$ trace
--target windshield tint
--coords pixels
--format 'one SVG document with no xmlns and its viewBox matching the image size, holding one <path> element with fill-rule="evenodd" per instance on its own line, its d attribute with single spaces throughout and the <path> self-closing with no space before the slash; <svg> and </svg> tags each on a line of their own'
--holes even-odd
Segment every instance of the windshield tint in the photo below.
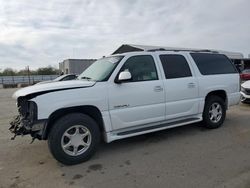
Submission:
<svg viewBox="0 0 250 188">
<path fill-rule="evenodd" d="M 84 79 L 98 81 L 107 81 L 110 76 L 117 65 L 121 60 L 124 57 L 122 56 L 115 56 L 111 57 L 107 57 L 100 59 L 96 61 L 90 66 L 81 74 L 79 75 L 78 79 Z"/>
</svg>

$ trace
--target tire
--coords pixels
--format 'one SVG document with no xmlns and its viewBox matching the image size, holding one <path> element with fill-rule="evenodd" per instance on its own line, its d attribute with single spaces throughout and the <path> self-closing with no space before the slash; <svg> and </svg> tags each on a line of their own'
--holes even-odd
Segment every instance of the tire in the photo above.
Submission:
<svg viewBox="0 0 250 188">
<path fill-rule="evenodd" d="M 221 97 L 215 96 L 210 96 L 210 97 L 206 99 L 205 105 L 203 113 L 203 123 L 206 128 L 212 129 L 220 127 L 223 123 L 225 119 L 226 115 L 226 106 L 225 102 Z"/>
<path fill-rule="evenodd" d="M 63 116 L 55 122 L 49 134 L 48 141 L 48 145 L 51 152 L 55 159 L 60 162 L 66 165 L 73 165 L 81 163 L 87 161 L 95 152 L 99 144 L 100 140 L 100 130 L 96 122 L 92 118 L 87 115 L 79 113 L 74 113 Z"/>
</svg>

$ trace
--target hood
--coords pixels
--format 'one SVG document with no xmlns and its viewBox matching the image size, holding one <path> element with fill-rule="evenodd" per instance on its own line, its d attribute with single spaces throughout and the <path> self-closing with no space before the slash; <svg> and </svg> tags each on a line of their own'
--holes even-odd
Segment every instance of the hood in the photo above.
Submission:
<svg viewBox="0 0 250 188">
<path fill-rule="evenodd" d="M 246 88 L 250 89 L 250 81 L 247 81 L 242 84 L 240 85 L 244 88 Z"/>
<path fill-rule="evenodd" d="M 36 95 L 63 90 L 75 89 L 80 88 L 90 87 L 94 85 L 95 85 L 96 82 L 92 81 L 80 80 L 74 80 L 70 81 L 52 82 L 49 83 L 39 84 L 23 88 L 18 90 L 13 94 L 13 98 L 18 99 L 16 98 L 21 97 L 29 95 Z"/>
</svg>

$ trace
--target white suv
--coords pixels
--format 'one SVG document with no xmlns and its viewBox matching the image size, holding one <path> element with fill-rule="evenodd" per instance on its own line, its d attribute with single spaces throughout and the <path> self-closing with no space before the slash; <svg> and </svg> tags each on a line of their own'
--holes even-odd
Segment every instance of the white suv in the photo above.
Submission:
<svg viewBox="0 0 250 188">
<path fill-rule="evenodd" d="M 36 85 L 18 90 L 14 95 L 17 100 L 19 115 L 12 121 L 10 130 L 16 135 L 22 135 L 29 134 L 34 138 L 41 140 L 47 140 L 51 152 L 58 161 L 70 165 L 85 161 L 91 157 L 102 139 L 107 142 L 179 126 L 202 121 L 207 128 L 217 128 L 223 124 L 229 106 L 238 104 L 240 100 L 240 88 L 239 75 L 233 64 L 225 55 L 214 52 L 205 51 L 171 50 L 156 49 L 147 51 L 122 53 L 109 56 L 98 60 L 79 76 L 77 80 Z"/>
</svg>

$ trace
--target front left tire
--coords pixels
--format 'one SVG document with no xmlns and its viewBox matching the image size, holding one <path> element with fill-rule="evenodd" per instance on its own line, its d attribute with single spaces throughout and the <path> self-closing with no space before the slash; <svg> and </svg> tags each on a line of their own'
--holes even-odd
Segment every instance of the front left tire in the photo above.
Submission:
<svg viewBox="0 0 250 188">
<path fill-rule="evenodd" d="M 89 116 L 85 114 L 79 113 L 74 113 L 63 116 L 55 122 L 49 134 L 48 141 L 48 145 L 51 152 L 55 159 L 62 163 L 66 165 L 73 165 L 81 163 L 91 158 L 95 152 L 97 148 L 100 141 L 100 132 L 97 122 Z"/>
</svg>

